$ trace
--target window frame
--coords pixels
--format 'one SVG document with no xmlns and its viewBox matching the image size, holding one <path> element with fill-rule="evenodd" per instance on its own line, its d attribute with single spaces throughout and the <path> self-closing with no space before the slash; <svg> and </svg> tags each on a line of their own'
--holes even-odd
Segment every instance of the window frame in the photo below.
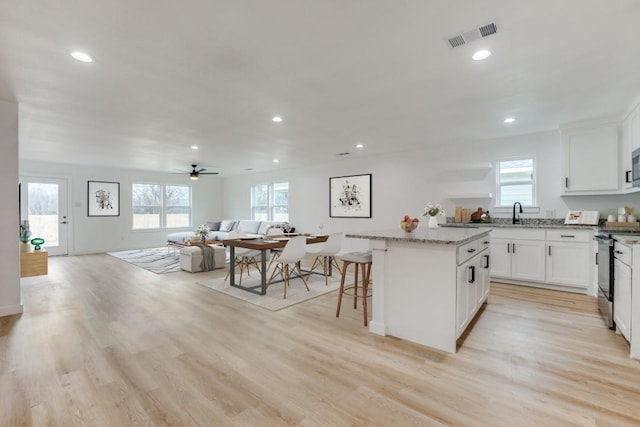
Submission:
<svg viewBox="0 0 640 427">
<path fill-rule="evenodd" d="M 143 181 L 135 181 L 131 183 L 131 200 L 132 206 L 131 217 L 132 221 L 131 228 L 132 231 L 149 231 L 173 229 L 180 229 L 193 227 L 193 207 L 192 186 L 188 185 L 173 183 L 166 183 Z M 188 208 L 189 212 L 187 225 L 173 226 L 171 227 L 167 226 L 168 205 L 167 202 L 167 187 L 186 187 L 188 190 L 189 204 Z M 160 186 L 160 203 L 157 205 L 136 205 L 133 200 L 135 192 L 133 186 L 139 185 Z M 157 227 L 151 227 L 145 228 L 135 227 L 135 223 L 134 216 L 136 207 L 152 207 L 159 208 L 159 223 Z"/>
<path fill-rule="evenodd" d="M 535 156 L 513 156 L 515 157 L 502 158 L 498 159 L 496 163 L 496 208 L 501 208 L 512 207 L 512 205 L 504 204 L 501 198 L 501 190 L 503 187 L 510 186 L 527 184 L 531 184 L 531 204 L 522 204 L 523 207 L 537 207 L 537 187 L 536 183 L 537 177 L 537 164 Z M 532 171 L 530 180 L 511 181 L 507 183 L 501 183 L 501 167 L 502 163 L 517 161 L 522 161 L 524 160 L 531 160 L 532 164 Z"/>
<path fill-rule="evenodd" d="M 261 209 L 261 213 L 266 210 L 267 217 L 266 221 L 276 221 L 275 219 L 276 209 L 286 207 L 287 209 L 287 220 L 281 222 L 288 222 L 289 216 L 289 193 L 290 189 L 288 181 L 279 181 L 277 182 L 271 182 L 267 183 L 263 182 L 251 185 L 250 195 L 251 199 L 250 201 L 251 219 L 255 221 L 264 219 L 256 219 L 256 213 L 257 209 Z M 287 188 L 287 204 L 275 204 L 275 193 L 274 186 L 286 184 Z M 254 204 L 256 188 L 257 189 L 261 187 L 266 187 L 267 191 L 267 205 L 260 205 Z"/>
</svg>

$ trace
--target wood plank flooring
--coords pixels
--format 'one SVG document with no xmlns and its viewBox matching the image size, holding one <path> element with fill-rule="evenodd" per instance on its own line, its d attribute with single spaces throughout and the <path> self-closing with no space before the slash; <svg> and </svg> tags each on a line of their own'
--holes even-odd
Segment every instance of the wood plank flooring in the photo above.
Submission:
<svg viewBox="0 0 640 427">
<path fill-rule="evenodd" d="M 194 274 L 184 272 L 156 275 L 106 255 L 50 257 L 49 275 L 22 279 L 24 314 L 0 319 L 0 426 L 263 426 L 362 426 L 369 425 L 392 426 L 640 426 L 640 361 L 629 359 L 629 347 L 622 337 L 605 329 L 592 297 L 493 283 L 490 301 L 464 337 L 457 354 L 447 354 L 397 339 L 370 334 L 362 325 L 361 312 L 344 303 L 340 318 L 334 318 L 337 296 L 335 292 L 278 312 L 271 312 L 197 285 L 196 281 L 225 274 L 224 270 Z"/>
</svg>

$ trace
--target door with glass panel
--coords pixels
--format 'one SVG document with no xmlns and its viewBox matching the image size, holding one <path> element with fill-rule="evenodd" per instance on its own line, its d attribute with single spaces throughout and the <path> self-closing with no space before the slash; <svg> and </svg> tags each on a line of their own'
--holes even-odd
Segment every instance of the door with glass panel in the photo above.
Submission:
<svg viewBox="0 0 640 427">
<path fill-rule="evenodd" d="M 20 177 L 20 215 L 21 223 L 27 219 L 31 233 L 31 238 L 40 237 L 45 240 L 44 246 L 51 255 L 68 255 L 68 215 L 67 188 L 68 184 L 66 179 L 31 177 Z"/>
</svg>

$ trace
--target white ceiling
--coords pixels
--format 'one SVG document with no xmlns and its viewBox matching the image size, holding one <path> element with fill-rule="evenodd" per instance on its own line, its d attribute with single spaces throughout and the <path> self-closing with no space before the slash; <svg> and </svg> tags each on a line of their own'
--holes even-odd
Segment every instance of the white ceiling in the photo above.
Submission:
<svg viewBox="0 0 640 427">
<path fill-rule="evenodd" d="M 640 93 L 640 0 L 396 0 L 202 0 L 198 1 L 126 0 L 3 0 L 0 4 L 0 98 L 20 103 L 20 158 L 24 159 L 166 171 L 188 168 L 192 162 L 227 175 L 242 173 L 248 168 L 261 171 L 335 159 L 338 152 L 352 152 L 356 156 L 410 149 L 427 145 L 499 137 L 557 129 L 559 124 L 609 116 L 620 116 Z M 495 21 L 499 33 L 453 50 L 445 40 L 454 34 Z M 79 63 L 68 55 L 72 50 L 84 50 L 96 60 L 90 64 Z M 479 48 L 489 48 L 494 54 L 483 62 L 472 61 L 469 56 Z M 519 118 L 513 125 L 501 123 L 507 115 Z M 278 125 L 270 120 L 276 113 L 285 119 Z M 354 147 L 359 142 L 366 146 L 361 152 Z M 198 144 L 198 153 L 189 147 Z"/>
</svg>

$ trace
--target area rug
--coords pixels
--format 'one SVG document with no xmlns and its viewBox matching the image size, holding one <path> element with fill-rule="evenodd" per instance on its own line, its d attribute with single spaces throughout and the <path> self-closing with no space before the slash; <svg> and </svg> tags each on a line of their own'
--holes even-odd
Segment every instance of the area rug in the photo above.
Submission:
<svg viewBox="0 0 640 427">
<path fill-rule="evenodd" d="M 266 295 L 258 295 L 244 290 L 229 286 L 223 277 L 199 282 L 198 284 L 214 290 L 248 302 L 272 311 L 277 311 L 317 297 L 339 289 L 340 281 L 340 274 L 329 277 L 328 284 L 326 287 L 323 275 L 312 274 L 308 282 L 310 291 L 307 291 L 301 279 L 297 278 L 291 280 L 287 293 L 287 298 L 283 299 L 283 282 L 272 283 L 267 289 Z M 260 284 L 260 276 L 256 273 L 248 277 L 244 276 L 242 286 L 256 286 Z"/>
<path fill-rule="evenodd" d="M 154 273 L 161 274 L 180 271 L 179 260 L 179 251 L 170 250 L 166 247 L 158 248 L 131 250 L 114 252 L 109 252 L 108 254 Z"/>
</svg>

